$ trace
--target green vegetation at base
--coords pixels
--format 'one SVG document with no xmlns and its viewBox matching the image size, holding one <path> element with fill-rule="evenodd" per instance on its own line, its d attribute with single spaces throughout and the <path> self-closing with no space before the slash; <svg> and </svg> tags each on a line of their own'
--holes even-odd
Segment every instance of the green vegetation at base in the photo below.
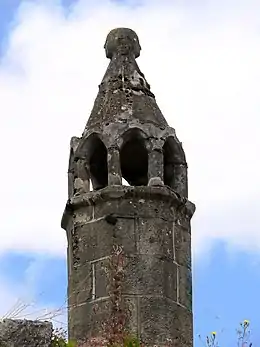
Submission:
<svg viewBox="0 0 260 347">
<path fill-rule="evenodd" d="M 57 330 L 53 333 L 53 337 L 51 347 L 145 347 L 139 340 L 138 338 L 130 336 L 124 338 L 123 343 L 111 343 L 105 341 L 107 340 L 100 338 L 101 339 L 95 338 L 87 342 L 79 344 L 76 342 L 71 341 L 67 341 L 65 336 L 66 336 L 65 332 L 61 330 Z M 244 320 L 240 325 L 239 329 L 237 329 L 238 342 L 237 347 L 252 347 L 252 343 L 250 340 L 250 328 L 249 330 L 250 323 L 248 320 Z M 215 330 L 207 336 L 205 340 L 200 337 L 201 340 L 204 346 L 209 347 L 218 347 L 220 346 L 218 338 L 218 334 Z"/>
</svg>

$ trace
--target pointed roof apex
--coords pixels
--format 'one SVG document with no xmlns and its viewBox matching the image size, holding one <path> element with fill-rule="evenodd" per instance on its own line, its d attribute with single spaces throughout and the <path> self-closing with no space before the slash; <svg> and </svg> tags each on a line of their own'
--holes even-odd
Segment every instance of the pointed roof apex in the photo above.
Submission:
<svg viewBox="0 0 260 347">
<path fill-rule="evenodd" d="M 109 125 L 114 124 L 125 126 L 131 123 L 146 124 L 151 124 L 161 127 L 165 127 L 168 125 L 155 100 L 155 95 L 150 91 L 150 86 L 137 64 L 136 59 L 140 54 L 141 49 L 138 37 L 133 30 L 126 28 L 117 28 L 110 31 L 106 39 L 105 46 L 106 56 L 111 60 L 100 85 L 98 94 L 83 134 L 85 136 L 88 131 L 93 131 L 94 127 L 98 131 Z"/>
<path fill-rule="evenodd" d="M 111 59 L 115 56 L 120 55 L 132 55 L 136 58 L 138 58 L 140 54 L 141 48 L 137 34 L 131 29 L 127 28 L 116 28 L 111 30 L 108 35 L 104 46 L 106 53 L 107 58 Z"/>
</svg>

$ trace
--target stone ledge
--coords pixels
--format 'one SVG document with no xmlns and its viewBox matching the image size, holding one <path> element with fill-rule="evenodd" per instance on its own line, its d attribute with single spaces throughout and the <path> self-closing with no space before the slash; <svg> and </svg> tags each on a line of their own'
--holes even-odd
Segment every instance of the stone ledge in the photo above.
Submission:
<svg viewBox="0 0 260 347">
<path fill-rule="evenodd" d="M 131 198 L 135 199 L 156 200 L 160 201 L 162 200 L 166 201 L 170 201 L 172 205 L 178 209 L 183 209 L 183 212 L 190 218 L 192 217 L 195 211 L 195 205 L 191 202 L 185 198 L 180 196 L 170 188 L 167 186 L 136 186 L 138 187 L 128 186 L 119 185 L 117 186 L 108 186 L 98 191 L 94 191 L 77 196 L 75 196 L 68 201 L 66 205 L 65 210 L 63 214 L 61 225 L 63 229 L 65 229 L 68 221 L 68 217 L 72 214 L 75 209 L 84 206 L 92 206 L 96 205 L 100 202 L 115 200 L 127 199 Z"/>
<path fill-rule="evenodd" d="M 16 319 L 18 320 L 8 319 L 4 319 L 0 321 L 0 346 L 3 347 L 50 347 L 51 343 L 53 327 L 51 322 L 44 321 L 46 322 L 28 320 L 24 320 Z"/>
</svg>

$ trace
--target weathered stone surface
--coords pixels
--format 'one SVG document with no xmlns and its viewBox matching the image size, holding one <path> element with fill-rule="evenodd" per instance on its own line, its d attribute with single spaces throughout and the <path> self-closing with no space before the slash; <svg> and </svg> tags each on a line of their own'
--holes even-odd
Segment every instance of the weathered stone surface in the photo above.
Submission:
<svg viewBox="0 0 260 347">
<path fill-rule="evenodd" d="M 149 346 L 160 345 L 191 347 L 192 341 L 191 250 L 190 220 L 196 208 L 188 199 L 187 178 L 187 165 L 184 151 L 174 129 L 169 127 L 156 102 L 150 86 L 138 66 L 135 59 L 139 56 L 141 49 L 137 35 L 130 29 L 121 28 L 110 31 L 105 44 L 106 55 L 111 60 L 100 86 L 89 120 L 81 138 L 72 141 L 69 169 L 69 195 L 62 221 L 62 227 L 67 230 L 69 275 L 69 336 L 80 340 L 105 333 L 103 327 L 113 323 L 117 312 L 122 312 L 128 331 L 139 335 Z M 91 179 L 93 190 L 88 192 L 90 184 Z M 123 179 L 130 185 L 122 185 Z"/>
<path fill-rule="evenodd" d="M 163 346 L 168 345 L 173 346 L 192 347 L 192 314 L 185 309 L 174 302 L 166 298 L 160 297 L 155 298 L 147 296 L 147 297 L 140 297 L 140 335 L 142 340 L 149 345 L 154 345 Z"/>
<path fill-rule="evenodd" d="M 83 341 L 92 336 L 104 335 L 104 324 L 109 321 L 110 315 L 110 310 L 111 304 L 108 299 L 103 299 L 105 300 L 79 305 L 76 307 L 72 307 L 69 312 L 69 329 L 70 339 L 79 341 Z"/>
<path fill-rule="evenodd" d="M 17 320 L 5 319 L 0 322 L 0 346 L 3 347 L 50 347 L 52 334 L 52 324 L 49 322 L 44 322 L 25 320 Z"/>
<path fill-rule="evenodd" d="M 157 218 L 176 220 L 176 224 L 181 225 L 186 228 L 189 228 L 189 222 L 190 218 L 189 213 L 193 214 L 193 211 L 190 212 L 190 206 L 189 201 L 179 196 L 177 196 L 173 190 L 165 186 L 156 187 L 140 186 L 133 187 L 116 185 L 118 186 L 109 186 L 101 190 L 72 198 L 70 202 L 70 208 L 74 210 L 73 215 L 75 219 L 74 224 L 80 224 L 81 219 L 88 221 L 101 218 L 109 214 L 114 214 L 117 208 L 117 216 L 125 217 L 144 216 L 152 218 Z M 176 209 L 178 209 L 178 215 L 176 215 Z M 80 216 L 76 216 L 79 212 Z M 77 205 L 77 211 L 75 208 Z"/>
<path fill-rule="evenodd" d="M 79 241 L 77 253 L 81 265 L 89 261 L 97 260 L 106 256 L 112 253 L 114 244 L 118 244 L 122 245 L 127 253 L 131 253 L 135 252 L 136 248 L 135 225 L 134 219 L 120 218 L 116 218 L 116 225 L 112 224 L 105 219 L 104 215 L 104 219 L 100 219 L 93 222 L 80 227 L 76 227 L 76 232 L 78 236 Z"/>
<path fill-rule="evenodd" d="M 140 298 L 149 296 L 153 301 L 157 298 L 166 298 L 185 307 L 188 312 L 191 308 L 191 284 L 189 280 L 190 270 L 190 263 L 188 259 L 190 252 L 190 233 L 182 226 L 174 221 L 183 219 L 181 210 L 174 206 L 174 202 L 170 203 L 170 199 L 161 200 L 159 193 L 144 195 L 148 200 L 132 192 L 140 190 L 136 187 L 131 187 L 133 199 L 118 197 L 116 193 L 117 188 L 114 187 L 115 197 L 107 203 L 103 200 L 95 200 L 94 209 L 99 213 L 97 219 L 92 219 L 84 224 L 76 225 L 73 235 L 78 239 L 77 248 L 73 248 L 78 261 L 69 280 L 69 287 L 72 298 L 70 304 L 70 316 L 69 325 L 72 336 L 88 336 L 93 333 L 102 330 L 102 320 L 110 321 L 110 302 L 108 298 L 110 294 L 109 289 L 112 281 L 111 266 L 111 257 L 115 246 L 122 246 L 124 253 L 123 269 L 124 275 L 120 285 L 123 297 L 127 298 L 136 297 L 131 304 L 132 309 L 127 311 L 128 323 L 134 330 L 140 332 L 138 325 L 143 324 L 140 314 Z M 163 214 L 163 219 L 156 213 L 151 213 L 150 205 L 155 212 L 161 210 Z M 80 215 L 84 214 L 83 207 L 80 207 Z M 85 321 L 85 325 L 79 323 L 80 318 Z M 127 215 L 128 208 L 134 213 Z M 149 187 L 143 187 L 142 191 L 149 190 Z M 96 318 L 90 316 L 96 315 L 95 310 L 99 312 Z M 77 206 L 73 215 L 77 215 Z M 167 336 L 172 339 L 170 331 Z M 82 217 L 86 222 L 89 218 Z M 131 314 L 132 310 L 138 314 Z M 99 194 L 93 191 L 92 195 Z M 173 194 L 172 199 L 177 199 Z M 169 207 L 164 209 L 163 206 Z"/>
<path fill-rule="evenodd" d="M 152 255 L 136 255 L 125 258 L 125 279 L 122 290 L 124 295 L 140 295 L 138 296 L 147 295 L 158 296 L 162 295 L 171 299 L 177 302 L 177 265 L 171 261 L 162 259 Z"/>
<path fill-rule="evenodd" d="M 182 305 L 186 307 L 189 311 L 192 311 L 192 278 L 191 269 L 189 269 L 183 266 L 179 266 L 178 269 L 178 276 L 179 278 L 178 283 L 179 287 L 178 294 L 179 292 L 178 302 Z"/>
<path fill-rule="evenodd" d="M 69 304 L 70 308 L 72 306 L 78 305 L 84 302 L 88 301 L 92 299 L 93 281 L 93 267 L 91 263 L 85 263 L 75 269 L 74 270 L 69 278 L 69 288 L 68 294 Z"/>
<path fill-rule="evenodd" d="M 176 261 L 179 265 L 185 266 L 190 269 L 191 269 L 191 236 L 187 229 L 177 225 L 174 225 L 174 245 L 175 249 Z"/>
<path fill-rule="evenodd" d="M 136 225 L 138 238 L 137 245 L 138 249 L 138 253 L 143 254 L 147 254 L 157 256 L 163 259 L 167 258 L 174 259 L 174 249 L 172 231 L 173 233 L 173 224 L 171 220 L 166 220 L 159 218 L 155 218 L 143 217 L 137 219 Z"/>
</svg>

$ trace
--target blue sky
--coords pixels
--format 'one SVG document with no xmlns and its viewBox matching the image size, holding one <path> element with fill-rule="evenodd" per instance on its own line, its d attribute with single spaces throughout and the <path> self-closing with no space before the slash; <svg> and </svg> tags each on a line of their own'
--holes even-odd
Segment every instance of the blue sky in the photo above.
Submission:
<svg viewBox="0 0 260 347">
<path fill-rule="evenodd" d="M 108 62 L 104 56 L 103 45 L 106 34 L 112 27 L 129 26 L 139 33 L 142 49 L 139 64 L 146 77 L 167 120 L 175 129 L 186 150 L 189 165 L 190 199 L 196 203 L 197 209 L 192 223 L 194 326 L 195 336 L 217 331 L 223 346 L 233 346 L 236 342 L 236 328 L 241 320 L 250 319 L 252 327 L 252 338 L 256 345 L 260 341 L 258 305 L 258 293 L 260 286 L 260 223 L 258 219 L 260 203 L 258 151 L 260 144 L 258 136 L 260 103 L 259 93 L 260 67 L 260 30 L 259 25 L 260 3 L 256 1 L 211 0 L 181 1 L 159 0 L 122 3 L 118 1 L 101 0 L 97 6 L 95 1 L 34 1 L 2 0 L 0 4 L 0 58 L 1 142 L 3 161 L 8 169 L 1 172 L 2 188 L 2 227 L 0 251 L 0 296 L 2 317 L 12 308 L 19 297 L 23 303 L 35 303 L 19 314 L 30 318 L 50 317 L 45 309 L 52 311 L 61 307 L 60 313 L 53 317 L 54 323 L 64 321 L 66 289 L 66 237 L 59 224 L 67 196 L 67 181 L 68 145 L 71 136 L 81 134 L 90 111 L 100 82 Z M 195 338 L 196 347 L 203 343 Z M 15 316 L 14 308 L 8 316 Z"/>
</svg>

